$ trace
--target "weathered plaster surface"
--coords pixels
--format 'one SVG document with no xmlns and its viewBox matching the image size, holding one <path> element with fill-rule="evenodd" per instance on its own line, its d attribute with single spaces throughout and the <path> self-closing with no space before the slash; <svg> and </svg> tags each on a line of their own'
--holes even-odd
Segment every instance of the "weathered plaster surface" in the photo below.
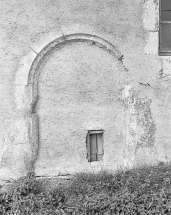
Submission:
<svg viewBox="0 0 171 215">
<path fill-rule="evenodd" d="M 15 178 L 27 173 L 29 164 L 31 160 L 31 156 L 29 142 L 29 127 L 25 119 L 21 118 L 20 118 L 10 123 L 12 124 L 10 124 L 6 129 L 6 133 L 10 134 L 6 137 L 5 137 L 1 146 L 0 167 L 2 170 L 0 173 L 1 180 L 7 179 L 15 177 Z M 4 174 L 4 170 L 6 174 L 8 175 Z"/>
<path fill-rule="evenodd" d="M 126 111 L 125 115 L 126 119 L 126 136 L 125 155 L 124 162 L 125 166 L 129 167 L 133 167 L 138 161 L 140 157 L 139 155 L 137 156 L 142 149 L 142 148 L 146 148 L 148 149 L 154 147 L 155 143 L 155 137 L 156 127 L 155 122 L 151 113 L 151 100 L 145 97 L 142 97 L 142 94 L 138 95 L 138 93 L 133 89 L 132 89 L 130 85 L 126 85 L 122 93 L 123 93 L 122 96 L 126 106 Z M 143 152 L 139 154 L 142 154 L 144 157 L 144 159 L 141 159 L 141 163 L 145 162 L 145 155 Z"/>
<path fill-rule="evenodd" d="M 145 162 L 151 164 L 161 161 L 171 161 L 170 134 L 171 126 L 170 113 L 171 101 L 170 74 L 171 62 L 170 57 L 158 56 L 159 0 L 133 0 L 79 1 L 75 0 L 67 1 L 39 0 L 35 2 L 30 0 L 21 1 L 11 0 L 9 4 L 2 0 L 0 10 L 0 26 L 1 30 L 0 39 L 0 97 L 1 101 L 0 112 L 1 123 L 0 128 L 0 180 L 20 177 L 35 166 L 36 174 L 54 174 L 54 167 L 59 174 L 74 173 L 76 169 L 71 167 L 71 163 L 77 167 L 77 171 L 86 170 L 97 171 L 104 168 L 114 169 L 126 166 L 140 165 Z M 41 68 L 36 67 L 35 76 L 30 74 L 32 63 L 41 58 L 42 50 L 46 45 L 60 37 L 64 40 L 66 35 L 79 33 L 93 35 L 103 38 L 119 50 L 119 60 L 102 49 L 92 44 L 87 48 L 86 44 L 73 44 L 51 52 L 44 62 L 40 62 Z M 86 154 L 85 139 L 88 129 L 98 129 L 104 127 L 105 153 L 101 163 L 86 164 Z M 95 88 L 89 89 L 91 83 L 99 87 L 99 91 Z M 68 154 L 67 159 L 61 158 L 65 150 Z M 55 141 L 62 145 L 54 150 Z M 37 94 L 36 82 L 42 91 Z M 56 161 L 64 164 L 64 166 L 56 165 Z M 99 85 L 103 79 L 107 84 Z M 103 92 L 101 97 L 97 92 Z M 47 162 L 42 162 L 44 157 Z M 75 152 L 75 158 L 71 157 Z M 99 79 L 95 77 L 100 74 Z M 64 133 L 66 127 L 68 132 Z M 106 76 L 110 73 L 110 78 Z M 78 85 L 81 80 L 82 84 Z"/>
<path fill-rule="evenodd" d="M 154 55 L 158 54 L 158 43 L 159 41 L 158 36 L 158 32 L 149 32 L 148 37 L 145 48 L 145 54 L 154 54 Z"/>
<path fill-rule="evenodd" d="M 147 45 L 144 50 L 149 50 L 145 53 L 149 54 L 150 59 L 151 58 L 151 54 L 156 56 L 161 65 L 157 75 L 153 76 L 156 78 L 152 86 L 154 98 L 152 100 L 151 111 L 155 119 L 156 126 L 155 145 L 154 150 L 156 159 L 159 161 L 170 162 L 170 141 L 171 143 L 170 134 L 171 127 L 170 124 L 170 107 L 171 103 L 170 96 L 170 88 L 171 84 L 170 80 L 171 62 L 171 58 L 168 56 L 158 56 L 158 53 L 154 51 L 151 52 L 150 50 L 155 50 L 156 45 L 152 43 L 150 38 L 147 37 Z M 157 34 L 159 38 L 159 1 L 157 0 L 156 1 L 148 0 L 146 2 L 146 6 L 145 13 L 150 13 L 150 8 L 154 11 L 153 15 L 149 15 L 152 21 L 150 21 L 150 18 L 144 20 L 144 25 L 147 27 L 149 21 L 149 25 L 147 29 L 149 34 L 153 35 L 155 41 L 157 41 Z"/>
<path fill-rule="evenodd" d="M 144 28 L 149 31 L 158 31 L 159 25 L 158 26 L 159 16 L 159 0 L 145 0 L 144 3 L 144 9 L 143 20 Z"/>
<path fill-rule="evenodd" d="M 92 171 L 106 167 L 110 169 L 116 169 L 121 161 L 120 156 L 123 152 L 123 141 L 119 140 L 124 134 L 123 102 L 119 101 L 121 91 L 127 77 L 127 73 L 121 63 L 116 56 L 106 50 L 101 49 L 92 43 L 78 42 L 71 44 L 67 44 L 59 50 L 55 51 L 45 59 L 39 70 L 40 73 L 38 81 L 38 93 L 39 99 L 36 105 L 36 109 L 39 119 L 39 125 L 40 138 L 39 153 L 37 161 L 35 165 L 35 171 L 37 175 L 54 175 L 72 173 L 79 171 Z M 92 164 L 88 162 L 87 157 L 86 140 L 87 132 L 92 129 L 94 130 L 99 129 L 104 129 L 104 146 L 105 154 L 102 162 L 97 162 L 97 164 Z"/>
</svg>

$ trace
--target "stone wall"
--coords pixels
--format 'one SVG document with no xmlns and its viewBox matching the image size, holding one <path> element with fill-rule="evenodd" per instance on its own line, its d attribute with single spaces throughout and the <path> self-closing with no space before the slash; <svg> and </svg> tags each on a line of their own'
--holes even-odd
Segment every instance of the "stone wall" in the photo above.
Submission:
<svg viewBox="0 0 171 215">
<path fill-rule="evenodd" d="M 114 169 L 128 167 L 145 163 L 152 164 L 162 161 L 171 161 L 170 134 L 171 125 L 170 120 L 170 107 L 171 103 L 170 88 L 170 57 L 162 57 L 158 55 L 158 34 L 159 24 L 158 19 L 159 3 L 155 0 L 129 0 L 84 1 L 80 0 L 64 1 L 42 0 L 35 1 L 27 0 L 20 2 L 15 0 L 11 0 L 9 4 L 2 0 L 0 10 L 0 52 L 1 56 L 0 63 L 0 96 L 1 100 L 0 113 L 1 122 L 0 131 L 0 175 L 1 181 L 17 178 L 31 170 L 35 170 L 37 175 L 53 175 L 50 166 L 55 166 L 55 162 L 62 162 L 72 156 L 68 153 L 65 159 L 61 160 L 59 154 L 69 149 L 69 143 L 74 152 L 75 159 L 68 160 L 72 167 L 80 163 L 76 168 L 72 168 L 72 172 L 84 169 L 90 171 L 105 168 Z M 104 159 L 101 163 L 93 164 L 88 163 L 86 159 L 86 149 L 85 140 L 87 131 L 92 128 L 100 128 L 105 130 L 104 137 L 106 141 Z M 66 162 L 63 166 L 57 167 L 55 175 L 68 173 Z M 72 44 L 67 44 L 69 34 L 79 35 Z M 63 136 L 65 141 L 53 152 L 55 141 L 62 143 Z M 69 134 L 64 134 L 64 129 L 68 128 L 67 124 L 72 122 Z M 91 87 L 101 82 L 101 92 Z M 93 82 L 89 83 L 85 75 L 93 77 Z M 48 156 L 44 148 L 48 148 L 49 153 L 53 153 Z M 85 73 L 78 71 L 85 66 Z M 96 116 L 94 121 L 87 117 Z M 85 84 L 79 86 L 79 79 Z M 65 108 L 61 108 L 62 100 Z M 57 47 L 59 42 L 63 47 Z M 61 113 L 54 117 L 57 111 Z M 65 112 L 71 117 L 66 117 Z M 67 140 L 72 137 L 72 142 Z M 43 118 L 47 118 L 46 124 Z M 43 163 L 45 157 L 47 162 Z M 64 123 L 64 127 L 59 126 Z M 51 146 L 47 147 L 50 142 Z"/>
</svg>

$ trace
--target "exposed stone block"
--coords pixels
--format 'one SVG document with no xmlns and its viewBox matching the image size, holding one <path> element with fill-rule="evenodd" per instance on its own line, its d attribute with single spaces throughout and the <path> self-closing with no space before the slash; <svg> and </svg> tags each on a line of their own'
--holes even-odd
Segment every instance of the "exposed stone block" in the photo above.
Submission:
<svg viewBox="0 0 171 215">
<path fill-rule="evenodd" d="M 158 53 L 158 44 L 159 40 L 158 36 L 158 32 L 149 32 L 148 35 L 146 42 L 145 49 L 145 54 L 157 55 Z"/>
<path fill-rule="evenodd" d="M 144 8 L 143 21 L 144 26 L 146 30 L 151 31 L 158 31 L 159 25 L 159 0 L 146 0 L 144 4 Z"/>
</svg>

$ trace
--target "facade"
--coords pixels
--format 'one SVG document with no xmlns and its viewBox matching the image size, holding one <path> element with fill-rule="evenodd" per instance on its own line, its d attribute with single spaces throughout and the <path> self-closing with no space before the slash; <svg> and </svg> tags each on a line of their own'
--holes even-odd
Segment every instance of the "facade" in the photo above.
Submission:
<svg viewBox="0 0 171 215">
<path fill-rule="evenodd" d="M 0 129 L 0 175 L 1 183 L 7 180 L 15 179 L 33 170 L 37 176 L 55 176 L 73 174 L 80 172 L 94 172 L 106 169 L 113 171 L 122 168 L 146 164 L 156 164 L 160 162 L 169 162 L 171 158 L 171 137 L 170 133 L 171 127 L 170 115 L 171 101 L 171 57 L 167 55 L 163 56 L 159 54 L 159 0 L 112 0 L 98 1 L 68 0 L 64 1 L 42 0 L 35 1 L 27 0 L 23 1 L 11 0 L 9 4 L 2 0 L 0 0 L 0 26 L 1 30 L 0 37 L 0 51 L 1 55 L 0 62 L 0 96 L 1 100 L 0 111 L 1 122 Z"/>
</svg>

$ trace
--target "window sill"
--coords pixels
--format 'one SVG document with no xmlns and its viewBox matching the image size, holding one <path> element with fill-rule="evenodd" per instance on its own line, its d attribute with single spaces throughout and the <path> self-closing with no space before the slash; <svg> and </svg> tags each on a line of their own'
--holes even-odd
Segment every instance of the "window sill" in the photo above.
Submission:
<svg viewBox="0 0 171 215">
<path fill-rule="evenodd" d="M 103 162 L 103 160 L 99 160 L 101 161 L 97 161 L 89 162 L 91 166 L 95 167 L 101 165 Z"/>
<path fill-rule="evenodd" d="M 163 53 L 159 53 L 159 56 L 167 56 L 165 57 L 170 56 L 171 56 L 171 52 L 164 53 L 163 51 Z"/>
</svg>

